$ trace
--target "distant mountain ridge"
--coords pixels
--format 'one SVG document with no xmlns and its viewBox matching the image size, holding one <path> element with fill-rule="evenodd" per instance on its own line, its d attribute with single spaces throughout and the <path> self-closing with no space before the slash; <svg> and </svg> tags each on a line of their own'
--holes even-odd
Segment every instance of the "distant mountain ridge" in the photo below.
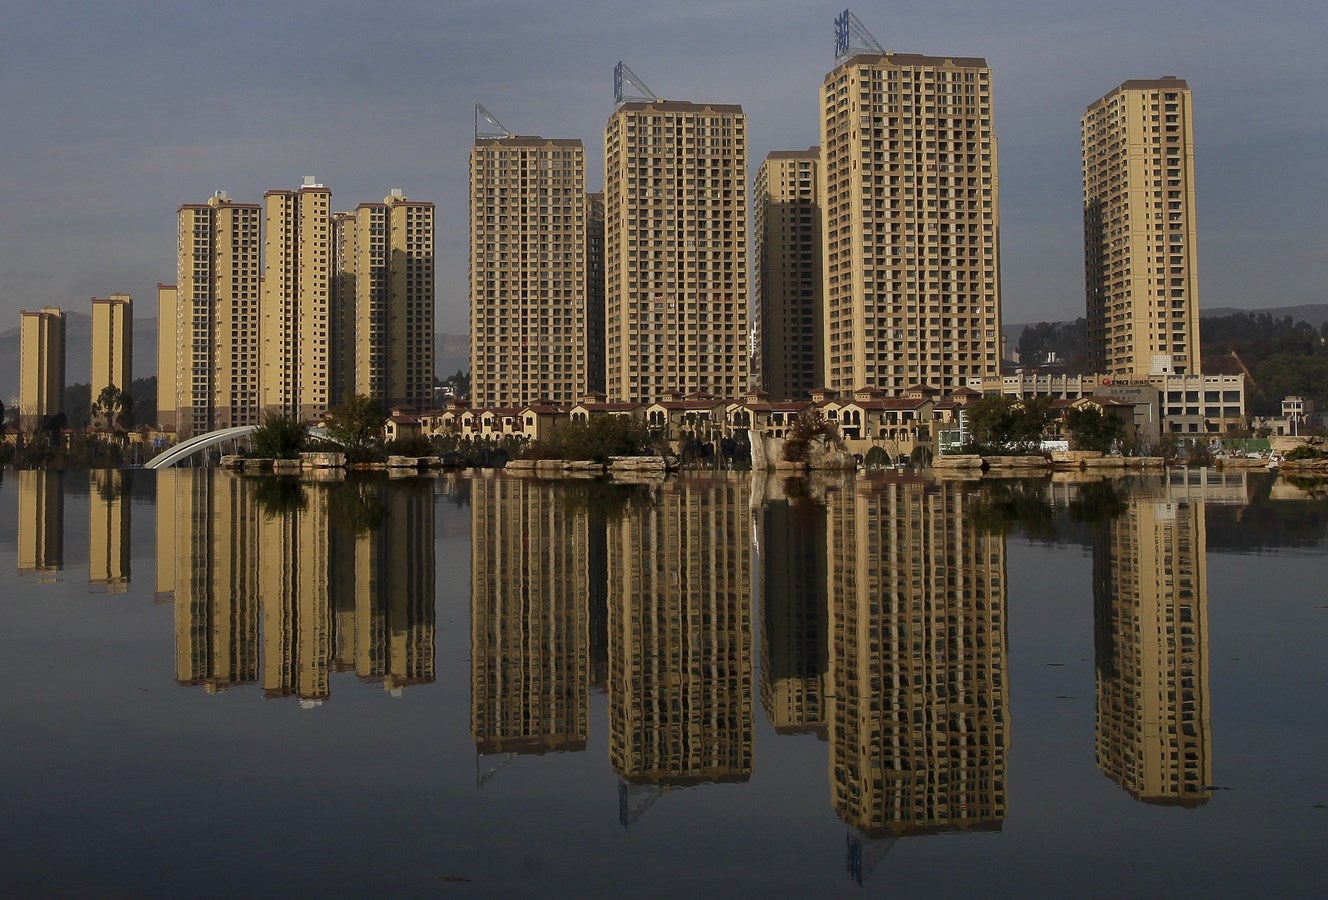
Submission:
<svg viewBox="0 0 1328 900">
<path fill-rule="evenodd" d="M 1328 303 L 1254 309 L 1223 307 L 1200 310 L 1200 318 L 1213 318 L 1238 314 L 1268 314 L 1277 319 L 1290 315 L 1294 320 L 1307 322 L 1318 328 L 1328 321 Z M 1012 353 L 1017 344 L 1024 329 L 1037 322 L 1026 323 L 1005 323 L 1002 327 L 1002 333 L 1007 343 L 1007 353 Z M 1065 320 L 1041 320 L 1051 323 L 1073 321 L 1073 319 Z"/>
</svg>

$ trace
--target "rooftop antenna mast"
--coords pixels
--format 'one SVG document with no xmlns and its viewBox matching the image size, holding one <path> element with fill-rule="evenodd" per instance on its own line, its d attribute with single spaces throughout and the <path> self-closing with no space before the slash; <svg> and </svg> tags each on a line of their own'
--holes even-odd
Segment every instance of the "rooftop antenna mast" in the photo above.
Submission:
<svg viewBox="0 0 1328 900">
<path fill-rule="evenodd" d="M 512 132 L 507 129 L 501 122 L 480 103 L 475 104 L 475 127 L 474 132 L 476 141 L 500 139 L 514 136 Z"/>
<path fill-rule="evenodd" d="M 654 102 L 659 98 L 648 87 L 623 61 L 619 61 L 614 70 L 614 85 L 615 107 L 620 106 L 625 102 L 634 101 Z"/>
<path fill-rule="evenodd" d="M 835 53 L 837 63 L 859 54 L 885 55 L 886 51 L 859 20 L 850 9 L 846 9 L 835 18 L 836 49 Z"/>
</svg>

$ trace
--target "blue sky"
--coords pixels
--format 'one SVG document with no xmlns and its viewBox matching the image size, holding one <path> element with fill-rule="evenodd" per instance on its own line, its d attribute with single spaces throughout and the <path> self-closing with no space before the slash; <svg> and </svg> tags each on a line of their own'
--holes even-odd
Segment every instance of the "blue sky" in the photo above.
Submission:
<svg viewBox="0 0 1328 900">
<path fill-rule="evenodd" d="M 263 2 L 0 2 L 0 331 L 17 324 L 18 310 L 52 304 L 86 313 L 89 297 L 127 289 L 139 300 L 138 316 L 152 315 L 157 281 L 174 281 L 175 210 L 221 189 L 255 203 L 268 188 L 296 186 L 309 174 L 331 187 L 336 209 L 381 199 L 393 186 L 439 205 L 439 328 L 462 333 L 466 325 L 466 172 L 477 100 L 517 133 L 580 138 L 588 148 L 590 187 L 602 184 L 602 132 L 612 108 L 612 67 L 621 58 L 662 98 L 742 103 L 748 115 L 752 172 L 767 151 L 815 145 L 817 88 L 833 62 L 833 19 L 842 6 L 784 0 L 642 3 L 446 2 L 267 0 Z M 925 4 L 859 4 L 852 9 L 884 47 L 901 52 L 985 56 L 993 70 L 1001 184 L 1004 319 L 1011 322 L 1074 318 L 1083 311 L 1078 118 L 1087 104 L 1128 78 L 1178 75 L 1194 90 L 1201 305 L 1263 307 L 1328 301 L 1328 180 L 1323 167 L 1328 139 L 1328 5 L 1320 2 L 1090 2 L 935 0 Z"/>
</svg>

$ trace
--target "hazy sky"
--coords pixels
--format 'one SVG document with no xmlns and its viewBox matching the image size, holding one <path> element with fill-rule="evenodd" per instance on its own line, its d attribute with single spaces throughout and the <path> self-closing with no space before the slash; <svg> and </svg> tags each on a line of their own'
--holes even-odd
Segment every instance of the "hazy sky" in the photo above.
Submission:
<svg viewBox="0 0 1328 900">
<path fill-rule="evenodd" d="M 466 331 L 467 158 L 478 100 L 515 133 L 579 138 L 587 144 L 590 189 L 602 186 L 602 133 L 613 105 L 612 69 L 621 58 L 661 97 L 742 104 L 748 115 L 751 172 L 770 149 L 803 149 L 818 142 L 817 90 L 834 61 L 833 19 L 843 6 L 790 1 L 672 0 L 633 3 L 440 0 L 189 2 L 0 0 L 0 331 L 17 324 L 19 309 L 51 304 L 86 313 L 89 298 L 122 289 L 136 296 L 139 317 L 154 315 L 155 283 L 175 280 L 176 209 L 225 188 L 236 200 L 259 202 L 266 189 L 295 186 L 312 174 L 331 188 L 336 209 L 382 199 L 392 187 L 439 205 L 439 328 Z M 1130 0 L 932 0 L 926 3 L 861 3 L 852 9 L 885 48 L 896 51 L 986 57 L 993 73 L 1001 185 L 1004 319 L 1009 322 L 1072 318 L 1083 313 L 1078 118 L 1087 104 L 1128 78 L 1181 75 L 1194 89 L 1201 305 L 1264 307 L 1324 301 L 1328 265 L 1328 52 L 1328 5 L 1321 0 L 1174 2 Z"/>
</svg>

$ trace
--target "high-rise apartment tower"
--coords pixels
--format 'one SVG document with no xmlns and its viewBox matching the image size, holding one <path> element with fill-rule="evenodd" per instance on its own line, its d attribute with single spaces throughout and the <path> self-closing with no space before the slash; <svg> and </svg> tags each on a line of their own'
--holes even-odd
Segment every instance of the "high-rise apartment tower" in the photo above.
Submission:
<svg viewBox="0 0 1328 900">
<path fill-rule="evenodd" d="M 175 336 L 177 431 L 182 438 L 229 426 L 256 424 L 259 417 L 260 206 L 234 202 L 220 190 L 204 204 L 185 204 L 179 210 Z"/>
<path fill-rule="evenodd" d="M 43 427 L 50 418 L 59 415 L 63 410 L 63 399 L 66 371 L 66 348 L 65 319 L 62 311 L 55 307 L 44 307 L 39 311 L 22 311 L 20 326 L 20 370 L 19 421 L 21 430 L 31 432 Z"/>
<path fill-rule="evenodd" d="M 319 418 L 331 404 L 330 341 L 333 333 L 330 190 L 308 177 L 298 190 L 269 190 L 264 196 L 264 271 L 261 299 L 261 401 L 263 409 L 304 420 Z"/>
<path fill-rule="evenodd" d="M 606 288 L 606 382 L 610 400 L 650 403 L 673 391 L 739 397 L 748 387 L 746 120 L 740 105 L 658 100 L 625 100 L 612 114 L 606 128 L 605 246 Z"/>
<path fill-rule="evenodd" d="M 341 383 L 343 393 L 368 395 L 388 406 L 408 405 L 419 409 L 431 408 L 434 373 L 435 248 L 435 204 L 407 199 L 401 191 L 394 189 L 382 203 L 361 203 L 354 212 L 334 215 L 332 240 L 337 249 L 335 310 L 340 349 L 333 355 L 332 379 Z"/>
<path fill-rule="evenodd" d="M 104 388 L 111 387 L 127 393 L 131 387 L 132 374 L 133 301 L 129 294 L 113 293 L 107 298 L 92 298 L 91 303 L 92 326 L 90 384 L 91 398 L 94 403 Z"/>
<path fill-rule="evenodd" d="M 1083 209 L 1089 364 L 1093 371 L 1135 378 L 1169 374 L 1195 374 L 1201 372 L 1191 91 L 1185 81 L 1170 75 L 1159 79 L 1127 81 L 1088 107 L 1082 119 Z"/>
<path fill-rule="evenodd" d="M 919 384 L 948 392 L 1000 373 L 999 198 L 996 137 L 992 125 L 991 73 L 984 59 L 870 52 L 841 55 L 839 64 L 824 79 L 821 94 L 821 149 L 823 164 L 825 335 L 826 386 L 838 391 L 877 386 L 893 396 Z"/>
<path fill-rule="evenodd" d="M 470 257 L 471 401 L 477 408 L 519 406 L 543 399 L 569 405 L 580 402 L 591 385 L 592 319 L 603 319 L 603 306 L 595 307 L 589 269 L 584 147 L 580 140 L 519 136 L 477 139 L 470 155 Z"/>
<path fill-rule="evenodd" d="M 757 370 L 762 388 L 775 400 L 803 399 L 823 381 L 821 324 L 822 304 L 821 234 L 822 224 L 819 190 L 820 148 L 803 151 L 777 151 L 769 153 L 757 173 L 754 189 L 754 258 L 753 270 L 757 343 Z"/>
</svg>

